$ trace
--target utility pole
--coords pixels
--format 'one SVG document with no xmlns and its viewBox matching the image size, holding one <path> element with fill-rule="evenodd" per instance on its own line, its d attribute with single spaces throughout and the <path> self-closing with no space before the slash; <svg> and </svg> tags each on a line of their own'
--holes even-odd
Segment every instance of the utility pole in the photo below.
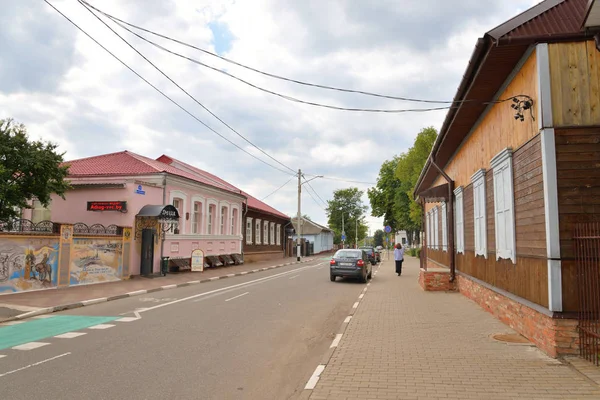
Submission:
<svg viewBox="0 0 600 400">
<path fill-rule="evenodd" d="M 297 244 L 297 262 L 301 261 L 301 244 L 300 244 L 302 234 L 301 213 L 301 178 L 302 174 L 301 173 L 301 169 L 299 169 L 298 172 L 298 200 L 297 223 L 298 227 Z"/>
<path fill-rule="evenodd" d="M 358 249 L 358 228 L 357 230 L 358 226 L 358 217 L 356 217 L 355 240 L 355 248 Z"/>
<path fill-rule="evenodd" d="M 344 235 L 345 237 L 344 224 L 344 213 L 342 209 L 342 248 L 345 248 L 345 242 Z"/>
</svg>

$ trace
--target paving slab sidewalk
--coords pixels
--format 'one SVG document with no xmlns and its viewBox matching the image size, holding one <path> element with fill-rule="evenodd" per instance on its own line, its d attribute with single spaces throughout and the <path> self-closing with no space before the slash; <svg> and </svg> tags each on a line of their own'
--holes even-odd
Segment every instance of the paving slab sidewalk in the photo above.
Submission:
<svg viewBox="0 0 600 400">
<path fill-rule="evenodd" d="M 297 263 L 295 256 L 278 260 L 272 260 L 239 265 L 207 269 L 202 272 L 190 272 L 170 273 L 165 276 L 155 276 L 150 278 L 135 276 L 128 280 L 114 282 L 54 289 L 0 295 L 0 322 L 26 318 L 37 315 L 94 304 L 98 302 L 115 300 L 121 298 L 211 281 L 280 267 Z M 317 255 L 302 259 L 302 263 L 309 262 L 316 259 L 325 257 L 328 255 Z"/>
<path fill-rule="evenodd" d="M 491 335 L 499 333 L 517 333 L 459 293 L 423 292 L 418 284 L 419 261 L 409 256 L 405 261 L 402 276 L 396 276 L 392 262 L 384 261 L 345 329 L 339 343 L 328 360 L 314 389 L 307 397 L 313 400 L 340 399 L 348 400 L 395 399 L 600 399 L 600 386 L 567 363 L 552 359 L 530 344 L 509 344 L 492 339 Z"/>
</svg>

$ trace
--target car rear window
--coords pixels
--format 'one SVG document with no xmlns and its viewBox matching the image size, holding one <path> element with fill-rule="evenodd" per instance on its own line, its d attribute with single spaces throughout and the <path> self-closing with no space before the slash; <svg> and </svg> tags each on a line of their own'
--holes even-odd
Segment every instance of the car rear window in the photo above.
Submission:
<svg viewBox="0 0 600 400">
<path fill-rule="evenodd" d="M 374 251 L 373 249 L 369 248 L 364 248 L 361 250 L 363 250 L 368 253 L 373 253 Z"/>
<path fill-rule="evenodd" d="M 339 251 L 336 253 L 334 257 L 337 258 L 361 258 L 361 256 L 362 252 L 358 251 L 350 251 L 344 250 L 346 251 Z"/>
</svg>

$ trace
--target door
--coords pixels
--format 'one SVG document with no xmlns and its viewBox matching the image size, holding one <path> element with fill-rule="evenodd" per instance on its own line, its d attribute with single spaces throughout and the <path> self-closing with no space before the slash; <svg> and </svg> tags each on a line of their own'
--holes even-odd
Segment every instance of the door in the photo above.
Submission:
<svg viewBox="0 0 600 400">
<path fill-rule="evenodd" d="M 154 229 L 142 229 L 142 241 L 141 260 L 140 275 L 148 275 L 152 274 L 153 270 L 154 258 Z"/>
</svg>

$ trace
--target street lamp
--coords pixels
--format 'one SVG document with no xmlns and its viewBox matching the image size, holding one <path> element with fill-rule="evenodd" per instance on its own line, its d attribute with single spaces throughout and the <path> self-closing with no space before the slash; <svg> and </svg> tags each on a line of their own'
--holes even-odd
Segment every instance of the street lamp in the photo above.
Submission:
<svg viewBox="0 0 600 400">
<path fill-rule="evenodd" d="M 312 180 L 323 177 L 322 175 L 316 176 L 302 183 L 301 179 L 303 176 L 300 168 L 298 171 L 298 200 L 297 223 L 299 231 L 297 238 L 297 261 L 299 262 L 301 259 L 301 243 L 300 245 L 302 234 L 301 210 L 301 187 L 304 183 L 308 183 Z"/>
</svg>

